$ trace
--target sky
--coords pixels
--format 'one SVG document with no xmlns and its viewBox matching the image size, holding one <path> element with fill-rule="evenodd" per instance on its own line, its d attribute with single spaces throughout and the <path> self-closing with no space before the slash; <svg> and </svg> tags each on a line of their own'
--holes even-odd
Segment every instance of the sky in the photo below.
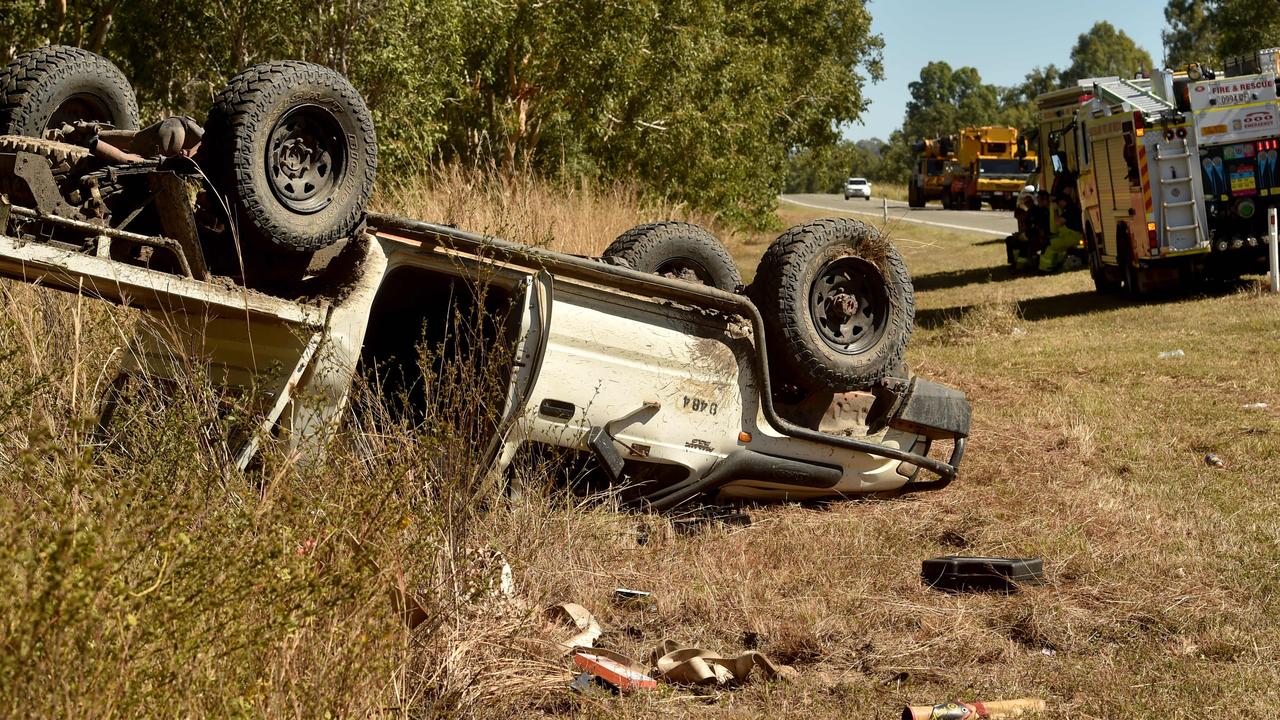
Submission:
<svg viewBox="0 0 1280 720">
<path fill-rule="evenodd" d="M 860 122 L 845 127 L 844 135 L 854 140 L 875 137 L 887 140 L 891 132 L 901 125 L 909 96 L 908 83 L 919 78 L 919 70 L 930 61 L 943 60 L 954 67 L 971 66 L 976 68 L 986 84 L 1017 85 L 1033 67 L 1054 64 L 1065 69 L 1075 40 L 1096 22 L 1104 19 L 1131 37 L 1159 63 L 1162 57 L 1161 31 L 1166 27 L 1163 10 L 1167 0 L 1075 0 L 1010 2 L 1001 0 L 871 0 L 872 29 L 884 38 L 884 79 L 863 89 L 871 105 Z"/>
</svg>

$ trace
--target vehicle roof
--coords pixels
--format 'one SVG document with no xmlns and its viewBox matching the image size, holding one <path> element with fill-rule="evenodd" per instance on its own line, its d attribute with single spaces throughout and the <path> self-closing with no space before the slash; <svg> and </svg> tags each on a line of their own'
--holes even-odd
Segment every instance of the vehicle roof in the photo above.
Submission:
<svg viewBox="0 0 1280 720">
<path fill-rule="evenodd" d="M 851 177 L 846 181 L 849 183 L 865 183 L 869 184 L 869 181 L 867 179 L 859 177 Z"/>
</svg>

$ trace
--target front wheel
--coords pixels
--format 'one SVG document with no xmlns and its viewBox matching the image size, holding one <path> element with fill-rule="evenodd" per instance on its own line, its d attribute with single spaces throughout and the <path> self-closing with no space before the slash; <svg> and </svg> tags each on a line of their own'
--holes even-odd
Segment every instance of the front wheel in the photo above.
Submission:
<svg viewBox="0 0 1280 720">
<path fill-rule="evenodd" d="M 830 218 L 795 226 L 776 239 L 760 261 L 751 293 L 763 315 L 772 362 L 790 383 L 810 391 L 843 392 L 871 387 L 901 363 L 912 328 L 914 316 L 914 295 L 909 275 L 898 250 L 871 225 L 847 218 Z"/>
<path fill-rule="evenodd" d="M 732 257 L 723 244 L 705 229 L 690 223 L 666 221 L 636 226 L 619 236 L 603 253 L 603 257 L 620 260 L 637 271 L 655 274 L 674 279 L 706 285 L 728 292 L 734 292 L 742 283 L 741 275 Z"/>
</svg>

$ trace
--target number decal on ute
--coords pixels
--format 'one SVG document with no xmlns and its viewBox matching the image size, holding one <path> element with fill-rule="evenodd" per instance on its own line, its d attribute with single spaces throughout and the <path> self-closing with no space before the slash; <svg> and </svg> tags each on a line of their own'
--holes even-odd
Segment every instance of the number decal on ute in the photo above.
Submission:
<svg viewBox="0 0 1280 720">
<path fill-rule="evenodd" d="M 681 407 L 686 410 L 694 412 L 706 413 L 712 415 L 716 415 L 718 411 L 718 404 L 697 397 L 683 396 Z"/>
</svg>

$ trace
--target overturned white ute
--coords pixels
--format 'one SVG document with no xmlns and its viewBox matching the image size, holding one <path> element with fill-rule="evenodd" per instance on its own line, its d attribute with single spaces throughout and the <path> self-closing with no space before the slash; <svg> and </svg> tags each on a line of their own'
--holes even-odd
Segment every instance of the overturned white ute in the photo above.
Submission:
<svg viewBox="0 0 1280 720">
<path fill-rule="evenodd" d="M 615 488 L 628 502 L 662 511 L 699 498 L 809 499 L 938 489 L 955 478 L 969 428 L 969 407 L 962 393 L 912 376 L 902 360 L 914 317 L 911 282 L 896 250 L 867 225 L 847 219 L 820 220 L 786 231 L 766 252 L 748 288 L 722 245 L 702 228 L 675 221 L 640 226 L 623 235 L 598 259 L 561 254 L 416 220 L 364 212 L 376 164 L 376 143 L 364 103 L 340 76 L 311 64 L 283 63 L 247 70 L 223 91 L 203 127 L 184 117 L 136 130 L 136 103 L 115 66 L 78 49 L 53 47 L 18 56 L 0 88 L 20 87 L 0 104 L 0 274 L 152 311 L 169 330 L 166 348 L 136 348 L 133 372 L 164 375 L 175 351 L 207 363 L 224 382 L 272 386 L 258 435 L 248 440 L 237 461 L 246 467 L 265 433 L 310 450 L 346 427 L 351 389 L 373 377 L 391 393 L 419 383 L 423 347 L 445 362 L 459 349 L 457 322 L 475 322 L 464 334 L 502 352 L 506 389 L 486 448 L 499 477 L 522 452 L 549 449 L 573 459 L 591 486 Z"/>
</svg>

